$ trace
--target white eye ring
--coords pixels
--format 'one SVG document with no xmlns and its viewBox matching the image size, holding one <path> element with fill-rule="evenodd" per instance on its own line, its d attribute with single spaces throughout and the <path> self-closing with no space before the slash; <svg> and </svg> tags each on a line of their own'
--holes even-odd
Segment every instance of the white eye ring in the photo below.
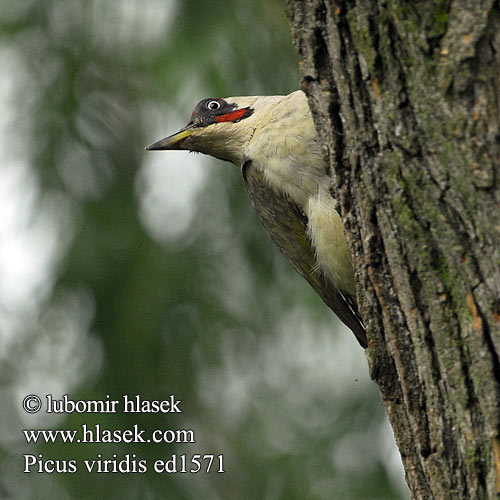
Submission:
<svg viewBox="0 0 500 500">
<path fill-rule="evenodd" d="M 219 109 L 221 105 L 220 104 L 218 101 L 211 101 L 207 103 L 207 108 L 212 111 L 217 110 Z"/>
</svg>

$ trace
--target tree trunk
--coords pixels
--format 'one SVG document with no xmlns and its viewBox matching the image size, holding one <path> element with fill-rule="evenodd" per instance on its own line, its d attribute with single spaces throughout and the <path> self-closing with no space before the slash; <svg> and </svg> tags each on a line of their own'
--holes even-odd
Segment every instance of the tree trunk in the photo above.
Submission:
<svg viewBox="0 0 500 500">
<path fill-rule="evenodd" d="M 412 497 L 420 499 L 494 499 L 500 492 L 500 147 L 500 9 L 497 0 L 421 0 L 415 3 L 401 0 L 287 0 L 294 40 L 302 57 L 303 90 L 307 93 L 318 131 L 323 140 L 332 175 L 332 192 L 339 202 L 356 269 L 359 307 L 367 325 L 369 344 L 367 352 L 372 379 L 379 385 L 403 460 Z"/>
</svg>

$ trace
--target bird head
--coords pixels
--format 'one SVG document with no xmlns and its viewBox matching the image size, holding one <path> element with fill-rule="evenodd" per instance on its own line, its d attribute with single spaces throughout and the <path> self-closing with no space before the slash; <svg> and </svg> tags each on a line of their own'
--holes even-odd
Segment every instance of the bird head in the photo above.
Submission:
<svg viewBox="0 0 500 500">
<path fill-rule="evenodd" d="M 259 97 L 235 97 L 233 98 L 212 98 L 204 99 L 197 104 L 187 125 L 174 134 L 154 143 L 145 149 L 150 150 L 186 150 L 198 152 L 210 155 L 220 159 L 229 161 L 240 166 L 244 151 L 252 136 L 255 126 L 251 118 L 255 111 L 254 107 Z"/>
</svg>

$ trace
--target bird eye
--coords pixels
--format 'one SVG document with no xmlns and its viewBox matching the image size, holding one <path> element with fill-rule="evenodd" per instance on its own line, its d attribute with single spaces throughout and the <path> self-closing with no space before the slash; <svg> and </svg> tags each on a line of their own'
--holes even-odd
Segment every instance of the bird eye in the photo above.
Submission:
<svg viewBox="0 0 500 500">
<path fill-rule="evenodd" d="M 211 101 L 207 103 L 207 108 L 211 110 L 215 110 L 219 109 L 221 105 L 220 104 L 218 101 Z"/>
</svg>

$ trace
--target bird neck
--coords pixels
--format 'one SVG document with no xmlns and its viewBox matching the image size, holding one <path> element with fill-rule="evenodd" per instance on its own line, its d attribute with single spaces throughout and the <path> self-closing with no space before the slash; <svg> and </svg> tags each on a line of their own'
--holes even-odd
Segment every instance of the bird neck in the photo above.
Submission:
<svg viewBox="0 0 500 500">
<path fill-rule="evenodd" d="M 224 124 L 218 124 L 210 125 L 198 133 L 195 141 L 190 146 L 190 150 L 195 151 L 215 157 L 219 159 L 228 161 L 238 166 L 241 165 L 245 151 L 253 135 L 255 129 L 251 126 L 242 126 L 241 123 L 226 123 Z"/>
</svg>

